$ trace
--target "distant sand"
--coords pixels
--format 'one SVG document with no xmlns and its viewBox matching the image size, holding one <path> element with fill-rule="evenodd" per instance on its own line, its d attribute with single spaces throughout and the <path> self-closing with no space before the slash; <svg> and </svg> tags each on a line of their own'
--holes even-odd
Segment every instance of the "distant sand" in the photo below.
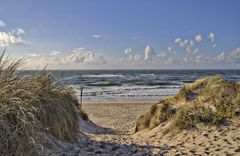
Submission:
<svg viewBox="0 0 240 156">
<path fill-rule="evenodd" d="M 149 147 L 149 151 L 152 153 L 156 153 L 168 155 L 173 155 L 177 154 L 182 155 L 194 155 L 198 154 L 205 155 L 225 155 L 229 154 L 240 155 L 240 122 L 235 122 L 230 125 L 226 125 L 219 128 L 213 127 L 209 127 L 201 125 L 198 126 L 198 130 L 183 131 L 175 135 L 167 135 L 162 138 L 162 125 L 159 126 L 151 131 L 139 132 L 133 135 L 136 122 L 138 117 L 144 114 L 156 101 L 137 102 L 137 101 L 132 102 L 130 101 L 124 101 L 122 102 L 112 102 L 90 103 L 83 103 L 83 109 L 88 115 L 90 119 L 99 126 L 106 128 L 108 128 L 113 131 L 108 133 L 92 134 L 88 134 L 92 140 L 99 141 L 115 142 L 119 144 L 135 144 L 146 147 Z"/>
<path fill-rule="evenodd" d="M 110 102 L 106 101 L 108 102 L 93 103 L 89 102 L 90 103 L 83 103 L 83 109 L 88 115 L 90 119 L 98 125 L 103 127 L 110 128 L 119 132 L 130 134 L 134 132 L 134 128 L 137 120 L 139 116 L 143 115 L 151 106 L 153 104 L 157 103 L 157 101 L 127 101 L 119 102 L 121 101 Z"/>
</svg>

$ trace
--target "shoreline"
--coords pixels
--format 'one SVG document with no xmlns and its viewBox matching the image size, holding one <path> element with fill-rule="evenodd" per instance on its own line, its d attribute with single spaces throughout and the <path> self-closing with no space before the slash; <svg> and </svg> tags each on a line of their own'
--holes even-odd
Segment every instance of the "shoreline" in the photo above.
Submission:
<svg viewBox="0 0 240 156">
<path fill-rule="evenodd" d="M 122 101 L 120 100 L 116 100 L 112 101 L 98 101 L 100 102 L 94 101 L 92 101 L 84 102 L 84 100 L 82 104 L 84 105 L 85 104 L 103 105 L 106 104 L 123 104 L 121 105 L 130 104 L 145 104 L 149 103 L 150 104 L 154 104 L 158 102 L 160 100 L 145 101 L 141 101 L 129 100 L 125 100 L 127 101 L 123 100 Z"/>
</svg>

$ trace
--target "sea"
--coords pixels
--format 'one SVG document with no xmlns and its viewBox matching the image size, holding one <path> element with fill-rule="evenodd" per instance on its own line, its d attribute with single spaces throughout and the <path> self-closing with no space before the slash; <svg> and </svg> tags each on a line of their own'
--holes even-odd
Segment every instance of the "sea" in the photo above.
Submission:
<svg viewBox="0 0 240 156">
<path fill-rule="evenodd" d="M 54 70 L 50 71 L 53 75 L 55 80 L 60 84 L 67 85 L 71 86 L 75 91 L 76 96 L 80 98 L 80 90 L 83 89 L 83 102 L 96 102 L 119 101 L 157 101 L 162 98 L 176 94 L 179 90 L 184 84 L 193 82 L 197 79 L 205 76 L 216 75 L 220 75 L 224 79 L 230 81 L 236 82 L 240 82 L 240 70 Z M 39 71 L 20 71 L 26 76 L 34 74 Z"/>
</svg>

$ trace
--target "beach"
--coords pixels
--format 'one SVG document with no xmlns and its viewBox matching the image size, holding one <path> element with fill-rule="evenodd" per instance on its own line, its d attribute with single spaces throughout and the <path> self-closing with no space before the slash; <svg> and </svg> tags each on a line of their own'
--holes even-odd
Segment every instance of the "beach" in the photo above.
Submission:
<svg viewBox="0 0 240 156">
<path fill-rule="evenodd" d="M 106 129 L 106 131 L 103 130 L 101 133 L 97 134 L 90 133 L 86 133 L 89 138 L 94 141 L 101 142 L 111 143 L 119 145 L 137 145 L 141 149 L 148 151 L 144 153 L 158 154 L 171 155 L 184 155 L 182 154 L 191 155 L 216 155 L 239 154 L 240 150 L 240 124 L 237 120 L 229 125 L 223 125 L 220 127 L 209 126 L 203 125 L 198 125 L 197 129 L 188 130 L 184 130 L 176 134 L 172 135 L 171 134 L 163 136 L 162 131 L 165 125 L 160 125 L 152 130 L 150 131 L 142 131 L 135 134 L 135 127 L 138 117 L 145 113 L 156 101 L 139 102 L 135 101 L 127 101 L 122 102 L 119 101 L 115 102 L 93 103 L 83 103 L 83 109 L 88 115 L 89 119 L 99 126 Z M 118 152 L 110 151 L 109 152 L 115 154 Z"/>
<path fill-rule="evenodd" d="M 150 108 L 152 104 L 156 103 L 158 101 L 143 101 L 145 102 L 139 101 L 123 101 L 109 102 L 105 101 L 107 102 L 93 103 L 89 103 L 83 104 L 83 111 L 87 113 L 89 117 L 89 119 L 95 123 L 99 126 L 112 129 L 113 130 L 123 134 L 133 134 L 136 123 L 138 117 L 142 115 Z"/>
</svg>

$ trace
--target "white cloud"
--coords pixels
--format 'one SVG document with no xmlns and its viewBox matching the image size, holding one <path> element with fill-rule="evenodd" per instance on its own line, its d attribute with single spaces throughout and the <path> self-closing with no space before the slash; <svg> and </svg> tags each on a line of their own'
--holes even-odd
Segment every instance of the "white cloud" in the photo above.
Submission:
<svg viewBox="0 0 240 156">
<path fill-rule="evenodd" d="M 152 61 L 152 57 L 154 54 L 154 49 L 149 45 L 148 44 L 145 48 L 144 53 L 144 60 L 148 62 L 151 62 Z"/>
<path fill-rule="evenodd" d="M 212 45 L 212 48 L 216 48 L 217 45 L 215 39 L 215 34 L 211 32 L 210 32 L 208 36 L 207 36 L 209 39 Z"/>
<path fill-rule="evenodd" d="M 222 54 L 217 55 L 217 61 L 225 61 L 226 57 L 224 52 L 220 53 Z"/>
<path fill-rule="evenodd" d="M 167 53 L 166 53 L 162 51 L 161 50 L 160 54 L 156 55 L 159 57 L 166 57 L 167 55 Z"/>
<path fill-rule="evenodd" d="M 53 56 L 60 54 L 60 52 L 59 51 L 51 50 L 53 51 L 49 54 Z"/>
<path fill-rule="evenodd" d="M 209 38 L 211 43 L 214 43 L 215 41 L 215 37 L 214 33 L 210 32 L 212 33 L 209 33 L 208 38 Z"/>
<path fill-rule="evenodd" d="M 34 54 L 27 54 L 28 58 L 27 56 L 24 60 L 25 60 L 25 67 L 31 69 L 41 69 L 47 65 L 47 67 L 51 69 L 52 68 L 58 67 L 58 66 L 62 64 L 61 59 L 61 58 L 53 56 L 47 55 L 42 55 L 36 54 L 32 53 Z"/>
<path fill-rule="evenodd" d="M 197 64 L 204 64 L 206 62 L 204 57 L 200 54 L 201 55 L 196 56 L 196 60 L 195 60 Z"/>
<path fill-rule="evenodd" d="M 16 29 L 11 32 L 0 32 L 0 47 L 5 47 L 10 45 L 13 44 L 20 42 L 22 42 L 22 35 L 25 33 L 23 29 L 19 28 Z"/>
<path fill-rule="evenodd" d="M 185 49 L 187 53 L 188 56 L 190 56 L 197 53 L 198 51 L 198 50 L 195 46 L 195 42 L 191 40 L 185 40 L 187 39 L 184 40 L 180 39 L 182 40 L 179 39 L 175 39 L 175 42 L 179 46 Z M 176 41 L 177 40 L 177 43 Z"/>
<path fill-rule="evenodd" d="M 176 44 L 180 44 L 182 40 L 181 38 L 176 38 L 175 41 Z"/>
<path fill-rule="evenodd" d="M 40 54 L 34 53 L 30 53 L 26 54 L 27 56 L 32 57 L 36 57 L 40 56 Z"/>
<path fill-rule="evenodd" d="M 130 48 L 128 48 L 124 49 L 124 52 L 126 56 L 125 58 L 120 58 L 119 61 L 123 63 L 124 61 L 130 63 L 137 64 L 141 64 L 150 63 L 152 62 L 152 58 L 155 53 L 154 54 L 154 49 L 149 45 L 148 44 L 145 48 L 143 53 L 141 54 L 134 53 L 132 49 Z"/>
<path fill-rule="evenodd" d="M 124 51 L 124 52 L 127 56 L 126 60 L 131 62 L 136 63 L 141 61 L 142 57 L 140 54 L 135 54 L 132 50 L 131 48 L 126 48 Z M 120 59 L 120 62 L 123 62 L 124 60 L 125 59 Z"/>
<path fill-rule="evenodd" d="M 4 21 L 0 20 L 0 27 L 5 27 L 6 25 L 6 23 Z"/>
<path fill-rule="evenodd" d="M 199 43 L 203 41 L 203 36 L 199 34 L 200 35 L 196 35 L 195 37 L 195 41 Z"/>
<path fill-rule="evenodd" d="M 105 64 L 106 62 L 106 60 L 105 60 L 103 55 L 99 53 L 95 53 L 85 48 L 78 48 L 74 50 L 73 51 L 69 56 L 68 54 L 64 60 L 64 63 L 69 64 L 69 63 L 86 64 Z"/>
<path fill-rule="evenodd" d="M 16 35 L 20 36 L 26 33 L 25 32 L 22 28 L 17 28 L 14 30 L 12 30 L 12 33 Z"/>
<path fill-rule="evenodd" d="M 229 53 L 227 53 L 223 52 L 216 56 L 217 57 L 213 59 L 219 63 L 224 63 L 222 62 L 227 63 L 240 64 L 240 48 L 236 48 L 236 49 Z"/>
<path fill-rule="evenodd" d="M 127 48 L 124 50 L 125 54 L 130 55 L 128 54 L 132 54 L 132 49 L 131 48 Z"/>
<path fill-rule="evenodd" d="M 167 48 L 169 52 L 172 52 L 172 47 L 169 47 Z"/>
<path fill-rule="evenodd" d="M 188 40 L 184 40 L 180 42 L 179 41 L 179 46 L 182 47 L 186 47 L 186 46 L 188 42 Z"/>
<path fill-rule="evenodd" d="M 92 35 L 90 36 L 97 39 L 102 38 L 102 35 L 100 34 L 94 34 Z"/>
<path fill-rule="evenodd" d="M 234 51 L 229 54 L 228 61 L 232 63 L 240 63 L 240 48 L 236 48 Z"/>
<path fill-rule="evenodd" d="M 104 57 L 102 54 L 96 53 L 85 48 L 77 48 L 67 55 L 63 56 L 57 54 L 60 54 L 60 52 L 56 51 L 52 51 L 51 53 L 47 54 L 41 54 L 41 55 L 36 53 L 26 54 L 27 55 L 26 60 L 26 67 L 29 68 L 40 69 L 44 67 L 46 65 L 48 65 L 48 68 L 53 69 L 51 68 L 55 69 L 60 67 L 68 69 L 71 68 L 76 68 L 76 69 L 84 66 L 85 67 L 91 66 L 92 67 L 97 67 L 102 64 L 106 64 L 106 62 Z"/>
<path fill-rule="evenodd" d="M 167 50 L 165 51 L 161 51 L 159 54 L 158 53 L 156 58 L 155 56 L 152 62 L 155 63 L 162 65 L 164 64 L 166 65 L 170 64 L 174 64 L 178 62 L 178 61 L 175 57 L 174 59 L 175 50 L 174 52 L 172 48 L 167 48 Z"/>
<path fill-rule="evenodd" d="M 22 40 L 21 36 L 16 36 L 8 32 L 7 33 L 5 32 L 0 32 L 0 47 L 10 46 L 8 45 L 16 43 L 23 41 Z"/>
</svg>

